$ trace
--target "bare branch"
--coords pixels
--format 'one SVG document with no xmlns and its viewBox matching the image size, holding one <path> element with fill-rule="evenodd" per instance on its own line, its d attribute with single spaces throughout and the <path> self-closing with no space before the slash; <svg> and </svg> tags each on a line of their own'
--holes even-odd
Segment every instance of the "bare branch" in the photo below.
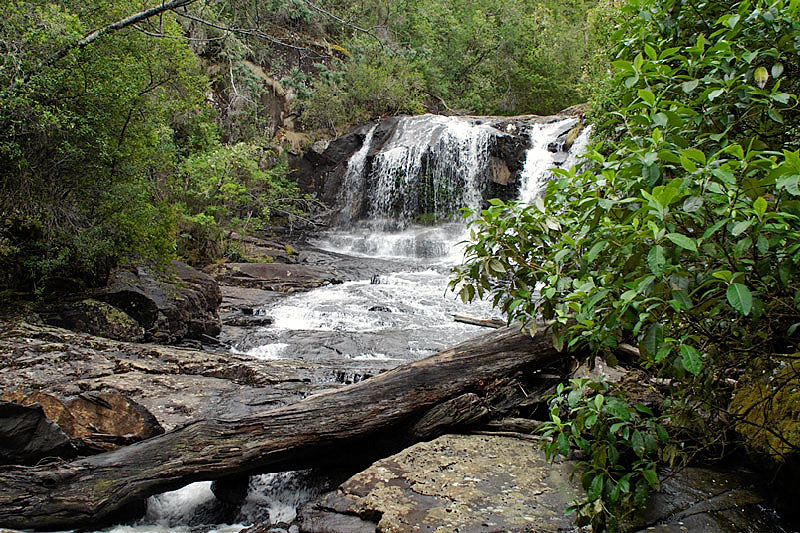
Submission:
<svg viewBox="0 0 800 533">
<path fill-rule="evenodd" d="M 186 36 L 178 35 L 173 35 L 156 32 L 149 31 L 138 25 L 133 25 L 133 27 L 142 33 L 148 36 L 156 38 L 160 38 L 177 39 L 187 41 L 194 41 L 209 42 L 226 39 L 227 35 L 217 37 L 205 38 L 194 38 Z"/>
<path fill-rule="evenodd" d="M 255 29 L 248 29 L 227 27 L 187 13 L 175 13 L 180 17 L 197 22 L 204 25 L 226 32 L 256 37 L 277 45 L 297 50 L 308 50 L 308 48 L 298 46 L 287 43 L 277 39 L 265 33 Z"/>
</svg>

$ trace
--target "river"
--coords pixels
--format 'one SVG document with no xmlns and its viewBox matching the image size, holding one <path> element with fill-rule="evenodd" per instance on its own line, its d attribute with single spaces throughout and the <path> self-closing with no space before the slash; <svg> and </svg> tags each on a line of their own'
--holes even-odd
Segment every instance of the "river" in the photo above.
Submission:
<svg viewBox="0 0 800 533">
<path fill-rule="evenodd" d="M 344 256 L 361 264 L 365 277 L 286 296 L 258 311 L 276 318 L 273 325 L 255 329 L 234 349 L 260 359 L 337 360 L 346 368 L 347 361 L 374 362 L 378 371 L 427 356 L 483 332 L 482 328 L 453 321 L 454 313 L 488 318 L 494 314 L 488 302 L 463 303 L 447 288 L 450 268 L 462 260 L 463 242 L 470 236 L 465 223 L 448 216 L 459 207 L 481 208 L 480 176 L 487 166 L 486 146 L 489 126 L 457 118 L 429 115 L 406 118 L 373 161 L 368 177 L 363 170 L 375 127 L 367 132 L 364 144 L 349 160 L 337 226 L 311 241 L 314 250 Z M 292 523 L 299 505 L 319 495 L 330 482 L 309 471 L 252 476 L 244 506 L 228 510 L 215 499 L 210 482 L 197 482 L 179 490 L 148 498 L 146 516 L 134 525 L 112 527 L 114 533 L 213 531 L 234 532 L 254 523 Z M 530 143 L 519 183 L 519 200 L 529 203 L 536 198 L 556 162 L 551 143 L 577 120 L 568 118 L 529 126 Z M 361 181 L 369 178 L 376 183 L 369 194 L 366 220 L 350 220 L 356 204 L 365 201 L 358 193 Z M 574 164 L 589 138 L 585 129 L 573 146 L 562 166 Z M 414 222 L 421 207 L 444 222 L 422 225 Z M 422 178 L 433 184 L 433 194 L 423 199 L 415 193 Z M 354 371 L 342 381 L 354 382 L 367 377 Z M 433 161 L 429 156 L 430 145 L 438 155 Z"/>
</svg>

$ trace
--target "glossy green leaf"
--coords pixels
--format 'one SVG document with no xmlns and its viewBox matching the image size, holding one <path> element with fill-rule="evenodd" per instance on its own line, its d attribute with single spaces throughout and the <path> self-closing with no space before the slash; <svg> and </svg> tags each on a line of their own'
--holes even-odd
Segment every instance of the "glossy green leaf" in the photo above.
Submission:
<svg viewBox="0 0 800 533">
<path fill-rule="evenodd" d="M 657 277 L 662 277 L 666 261 L 663 247 L 656 245 L 648 252 L 647 259 L 649 270 Z"/>
<path fill-rule="evenodd" d="M 701 353 L 690 345 L 683 344 L 680 348 L 680 351 L 684 368 L 693 375 L 699 375 L 703 365 Z"/>
<path fill-rule="evenodd" d="M 727 287 L 726 296 L 728 301 L 732 307 L 744 315 L 748 315 L 752 309 L 753 303 L 753 299 L 751 291 L 744 285 L 739 283 L 733 283 Z"/>
<path fill-rule="evenodd" d="M 668 233 L 665 237 L 675 244 L 682 248 L 697 253 L 697 247 L 695 241 L 690 238 L 678 233 Z"/>
</svg>

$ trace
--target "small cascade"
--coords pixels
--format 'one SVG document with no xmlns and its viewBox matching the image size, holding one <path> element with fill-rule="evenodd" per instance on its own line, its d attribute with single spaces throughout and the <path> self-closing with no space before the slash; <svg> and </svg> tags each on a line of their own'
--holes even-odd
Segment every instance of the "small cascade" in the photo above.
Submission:
<svg viewBox="0 0 800 533">
<path fill-rule="evenodd" d="M 547 124 L 536 124 L 532 126 L 529 132 L 531 140 L 531 146 L 526 154 L 526 158 L 520 178 L 520 188 L 518 200 L 523 203 L 532 203 L 540 194 L 544 185 L 552 176 L 550 169 L 556 166 L 555 155 L 549 148 L 555 139 L 565 128 L 565 123 L 574 124 L 575 119 L 568 119 L 564 121 L 558 121 Z"/>
<path fill-rule="evenodd" d="M 357 216 L 357 212 L 362 201 L 362 196 L 364 177 L 364 173 L 368 155 L 376 129 L 378 125 L 377 122 L 369 129 L 364 138 L 361 148 L 350 157 L 344 177 L 340 197 L 340 205 L 345 208 L 339 213 L 338 219 L 340 223 L 346 223 L 351 221 Z"/>
<path fill-rule="evenodd" d="M 590 140 L 592 129 L 592 125 L 587 125 L 581 132 L 574 142 L 569 151 L 566 161 L 562 164 L 562 168 L 568 169 L 577 164 L 581 158 L 585 153 Z"/>
</svg>

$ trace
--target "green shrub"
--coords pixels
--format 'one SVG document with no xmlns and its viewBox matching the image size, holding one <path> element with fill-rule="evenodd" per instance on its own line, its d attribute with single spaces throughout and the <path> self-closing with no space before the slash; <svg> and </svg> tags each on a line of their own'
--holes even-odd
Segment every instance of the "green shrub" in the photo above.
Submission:
<svg viewBox="0 0 800 533">
<path fill-rule="evenodd" d="M 294 200 L 300 197 L 296 184 L 286 178 L 287 165 L 284 155 L 242 143 L 214 147 L 207 151 L 194 154 L 183 161 L 181 168 L 182 179 L 176 182 L 182 186 L 172 191 L 172 196 L 180 207 L 182 215 L 180 220 L 179 253 L 191 261 L 202 263 L 221 257 L 237 250 L 228 250 L 227 232 L 235 231 L 246 233 L 252 230 L 262 230 L 273 217 L 290 216 L 300 213 L 300 209 L 294 206 Z"/>
<path fill-rule="evenodd" d="M 568 510 L 576 513 L 578 526 L 591 524 L 594 531 L 618 528 L 634 511 L 643 509 L 647 505 L 651 492 L 659 490 L 660 485 L 657 473 L 657 463 L 661 460 L 671 465 L 683 459 L 683 453 L 670 439 L 662 419 L 647 406 L 640 403 L 630 405 L 622 394 L 611 392 L 609 384 L 574 378 L 567 387 L 560 383 L 550 403 L 550 419 L 537 430 L 542 436 L 547 457 L 561 456 L 568 457 L 573 447 L 583 452 L 582 459 L 576 462 L 575 472 L 580 474 L 581 483 L 587 494 L 585 499 L 576 501 Z"/>
<path fill-rule="evenodd" d="M 595 102 L 596 142 L 589 148 L 583 169 L 561 170 L 535 205 L 506 204 L 496 200 L 471 223 L 473 241 L 467 250 L 467 264 L 455 270 L 452 284 L 466 300 L 486 295 L 513 320 L 531 327 L 540 314 L 554 326 L 556 345 L 612 357 L 620 342 L 638 346 L 642 357 L 634 363 L 667 377 L 694 408 L 708 413 L 706 431 L 709 439 L 725 432 L 724 415 L 731 395 L 722 376 L 738 376 L 750 366 L 778 366 L 782 354 L 796 352 L 800 322 L 800 154 L 797 150 L 796 126 L 800 121 L 797 92 L 800 63 L 800 4 L 795 0 L 692 3 L 672 0 L 631 0 L 624 8 L 623 27 L 612 39 L 620 43 L 612 54 L 613 76 Z"/>
</svg>

